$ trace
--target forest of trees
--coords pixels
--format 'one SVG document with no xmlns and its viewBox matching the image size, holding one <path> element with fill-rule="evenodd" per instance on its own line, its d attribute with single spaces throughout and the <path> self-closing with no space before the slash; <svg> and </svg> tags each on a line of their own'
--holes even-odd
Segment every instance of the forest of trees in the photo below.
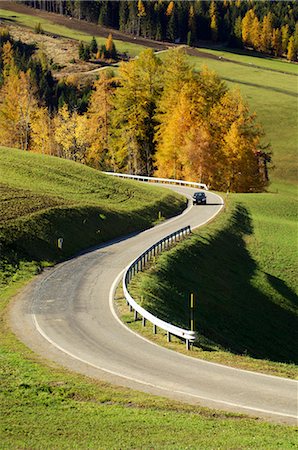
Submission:
<svg viewBox="0 0 298 450">
<path fill-rule="evenodd" d="M 217 75 L 205 68 L 200 73 L 193 70 L 182 50 L 170 50 L 162 62 L 151 50 L 144 51 L 137 59 L 122 63 L 116 76 L 110 69 L 102 72 L 100 78 L 94 82 L 84 109 L 67 101 L 57 100 L 58 85 L 52 78 L 43 53 L 26 56 L 26 51 L 20 52 L 21 44 L 13 42 L 7 32 L 3 31 L 0 40 L 1 87 L 0 92 L 0 144 L 75 160 L 99 169 L 185 179 L 203 182 L 215 189 L 243 192 L 262 191 L 268 183 L 267 166 L 271 156 L 261 144 L 262 131 L 238 91 L 230 91 Z"/>
<path fill-rule="evenodd" d="M 247 47 L 263 53 L 286 57 L 290 60 L 297 61 L 298 45 L 298 1 L 276 1 L 240 0 L 206 1 L 199 0 L 187 1 L 152 0 L 122 1 L 95 0 L 91 1 L 75 0 L 28 0 L 23 2 L 32 7 L 71 16 L 109 27 L 115 28 L 127 33 L 152 39 L 196 45 L 201 41 L 211 41 L 224 43 L 232 47 Z"/>
</svg>

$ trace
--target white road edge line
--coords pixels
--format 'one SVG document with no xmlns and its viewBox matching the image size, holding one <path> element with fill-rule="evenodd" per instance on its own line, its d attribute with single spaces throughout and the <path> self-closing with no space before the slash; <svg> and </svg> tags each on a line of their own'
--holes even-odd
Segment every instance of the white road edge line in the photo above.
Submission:
<svg viewBox="0 0 298 450">
<path fill-rule="evenodd" d="M 53 341 L 40 327 L 37 320 L 34 314 L 34 323 L 37 330 L 49 343 L 59 350 L 66 354 L 72 358 L 77 360 L 83 363 L 107 373 L 114 375 L 127 380 L 135 382 L 139 384 L 159 389 L 159 390 L 169 392 L 174 392 L 178 394 L 186 395 L 191 397 L 216 403 L 235 407 L 246 410 L 265 413 L 278 416 L 292 418 L 296 419 L 298 417 L 291 415 L 282 413 L 274 411 L 251 407 L 242 405 L 235 403 L 219 400 L 215 400 L 211 398 L 206 397 L 177 390 L 169 389 L 165 387 L 161 387 L 155 384 L 146 382 L 144 380 L 140 380 L 136 378 L 127 376 L 122 374 L 102 367 L 92 363 L 79 357 L 60 346 Z"/>
</svg>

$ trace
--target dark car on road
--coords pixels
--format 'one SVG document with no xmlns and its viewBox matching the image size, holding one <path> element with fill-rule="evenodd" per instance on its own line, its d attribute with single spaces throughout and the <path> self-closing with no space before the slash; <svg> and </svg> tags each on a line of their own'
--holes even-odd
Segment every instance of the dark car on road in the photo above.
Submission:
<svg viewBox="0 0 298 450">
<path fill-rule="evenodd" d="M 202 204 L 206 205 L 207 200 L 204 192 L 195 192 L 193 195 L 193 204 L 195 205 Z"/>
</svg>

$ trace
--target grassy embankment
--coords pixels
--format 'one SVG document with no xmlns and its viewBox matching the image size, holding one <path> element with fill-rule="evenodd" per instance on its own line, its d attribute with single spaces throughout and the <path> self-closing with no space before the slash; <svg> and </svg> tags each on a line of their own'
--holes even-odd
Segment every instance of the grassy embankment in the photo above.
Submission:
<svg viewBox="0 0 298 450">
<path fill-rule="evenodd" d="M 73 39 L 87 43 L 90 43 L 91 38 L 90 34 L 60 25 L 38 16 L 31 16 L 30 14 L 26 14 L 14 12 L 0 8 L 0 19 L 2 19 L 9 24 L 14 24 L 34 29 L 39 23 L 43 31 L 51 34 Z M 114 42 L 118 52 L 122 54 L 126 54 L 132 57 L 136 56 L 141 52 L 147 48 L 141 45 L 114 39 Z M 105 44 L 107 38 L 95 35 L 96 39 L 99 46 Z"/>
<path fill-rule="evenodd" d="M 160 211 L 165 218 L 183 209 L 184 199 L 169 192 L 149 186 L 136 185 L 132 182 L 112 178 L 88 167 L 58 158 L 26 153 L 10 149 L 0 148 L 1 173 L 0 182 L 1 195 L 0 210 L 1 217 L 0 234 L 2 249 L 2 285 L 14 275 L 15 269 L 30 265 L 33 259 L 37 264 L 52 263 L 73 255 L 77 251 L 122 235 L 151 226 L 157 219 Z M 57 246 L 57 240 L 60 236 L 64 239 L 62 251 Z"/>
<path fill-rule="evenodd" d="M 271 141 L 275 168 L 271 175 L 273 181 L 266 194 L 234 194 L 229 196 L 225 213 L 211 226 L 195 233 L 194 237 L 161 257 L 151 271 L 140 277 L 134 288 L 137 296 L 143 296 L 145 306 L 160 317 L 184 326 L 188 326 L 187 296 L 190 291 L 198 292 L 198 302 L 196 320 L 200 346 L 194 350 L 193 356 L 282 376 L 297 377 L 297 367 L 298 355 L 296 347 L 298 323 L 297 318 L 297 257 L 297 188 L 296 183 L 297 163 L 297 66 L 284 62 L 259 58 L 254 63 L 258 68 L 252 65 L 253 57 L 228 53 L 225 58 L 234 59 L 244 65 L 224 61 L 190 57 L 191 61 L 198 68 L 205 64 L 220 74 L 227 82 L 230 87 L 238 86 L 265 129 L 266 139 Z M 134 323 L 126 309 L 121 309 L 125 320 L 135 329 L 160 343 L 184 351 L 184 345 L 178 341 L 168 345 L 163 334 L 153 338 L 149 330 L 142 329 L 140 322 Z M 296 68 L 296 75 L 290 73 Z M 226 55 L 221 51 L 219 55 Z"/>
</svg>

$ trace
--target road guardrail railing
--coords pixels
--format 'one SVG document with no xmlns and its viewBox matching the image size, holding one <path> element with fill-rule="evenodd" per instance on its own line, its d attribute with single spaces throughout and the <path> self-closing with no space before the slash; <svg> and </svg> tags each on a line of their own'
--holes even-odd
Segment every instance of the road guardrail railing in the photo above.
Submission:
<svg viewBox="0 0 298 450">
<path fill-rule="evenodd" d="M 153 177 L 145 176 L 134 175 L 112 172 L 102 172 L 105 174 L 114 176 L 122 178 L 134 179 L 139 181 L 143 181 L 160 183 L 173 184 L 190 187 L 194 187 L 196 188 L 208 190 L 208 188 L 206 184 L 202 183 L 187 181 L 175 179 L 170 179 Z"/>
<path fill-rule="evenodd" d="M 123 276 L 123 289 L 125 298 L 129 306 L 131 311 L 134 310 L 135 320 L 138 320 L 138 313 L 142 318 L 144 327 L 147 320 L 153 324 L 153 331 L 156 335 L 157 327 L 166 331 L 167 331 L 168 342 L 170 341 L 172 335 L 185 339 L 187 349 L 190 349 L 190 344 L 194 342 L 196 337 L 196 332 L 181 328 L 166 322 L 158 318 L 146 310 L 140 305 L 136 301 L 129 292 L 129 285 L 134 276 L 145 268 L 149 261 L 154 259 L 155 256 L 171 246 L 173 243 L 181 240 L 191 233 L 191 227 L 187 226 L 172 233 L 160 240 L 150 247 L 131 263 L 129 265 L 126 269 Z"/>
</svg>

